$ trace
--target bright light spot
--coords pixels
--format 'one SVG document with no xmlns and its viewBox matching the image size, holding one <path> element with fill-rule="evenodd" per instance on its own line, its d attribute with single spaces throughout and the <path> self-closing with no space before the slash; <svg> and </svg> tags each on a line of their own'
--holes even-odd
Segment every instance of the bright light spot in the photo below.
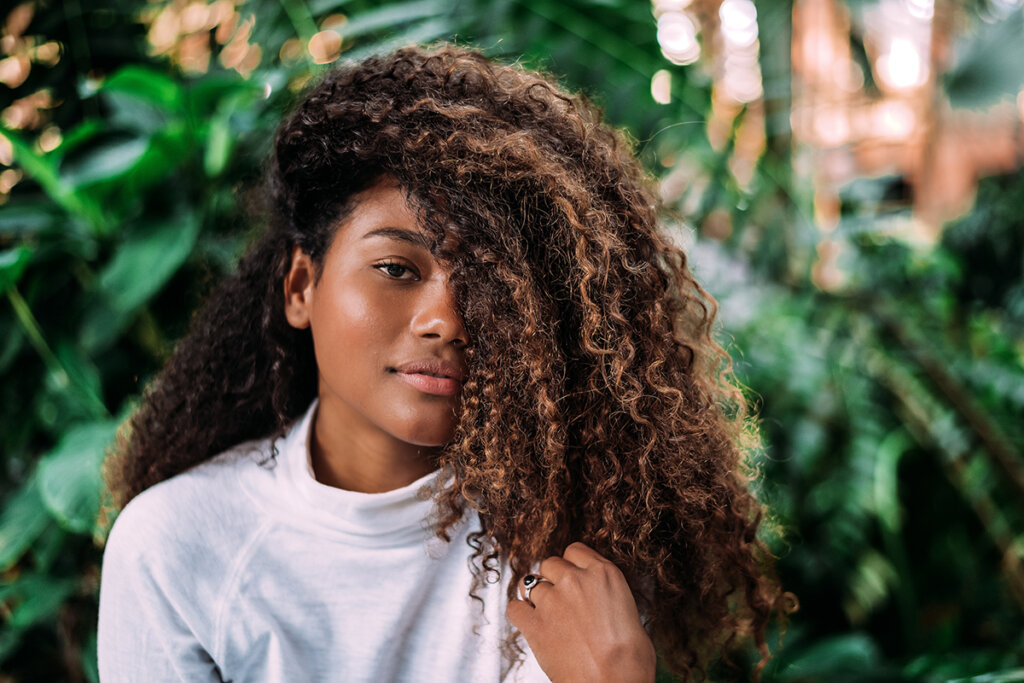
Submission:
<svg viewBox="0 0 1024 683">
<path fill-rule="evenodd" d="M 147 37 L 152 48 L 153 54 L 164 54 L 173 48 L 180 34 L 180 21 L 179 16 L 172 5 L 167 5 L 160 13 L 150 27 Z"/>
<path fill-rule="evenodd" d="M 294 63 L 300 60 L 303 55 L 303 47 L 301 41 L 297 38 L 292 38 L 285 41 L 282 45 L 279 52 L 279 57 L 283 63 Z"/>
<path fill-rule="evenodd" d="M 756 9 L 751 0 L 725 0 L 719 8 L 719 16 L 721 23 L 721 29 L 724 37 L 729 44 L 737 46 L 748 46 L 758 39 L 757 14 Z"/>
<path fill-rule="evenodd" d="M 669 12 L 678 12 L 689 6 L 692 2 L 692 0 L 654 0 L 653 5 L 654 5 L 653 10 L 656 16 Z"/>
<path fill-rule="evenodd" d="M 761 97 L 763 91 L 759 71 L 733 71 L 725 74 L 722 80 L 725 91 L 732 99 L 741 102 L 751 102 Z"/>
<path fill-rule="evenodd" d="M 348 23 L 348 17 L 343 14 L 339 13 L 328 16 L 321 22 L 320 26 L 321 30 L 332 29 L 336 30 Z"/>
<path fill-rule="evenodd" d="M 272 85 L 268 82 L 264 84 L 262 93 L 263 99 L 268 99 L 272 93 Z"/>
<path fill-rule="evenodd" d="M 21 170 L 13 169 L 8 169 L 0 173 L 0 194 L 5 194 L 9 193 L 13 186 L 21 180 L 22 176 Z"/>
<path fill-rule="evenodd" d="M 822 107 L 815 112 L 814 119 L 814 132 L 823 145 L 833 147 L 841 145 L 848 141 L 850 134 L 850 126 L 845 111 L 836 107 Z"/>
<path fill-rule="evenodd" d="M 927 66 L 923 61 L 916 45 L 910 40 L 903 38 L 895 38 L 891 42 L 889 52 L 878 59 L 876 64 L 880 77 L 888 84 L 894 88 L 901 89 L 912 88 L 923 84 L 927 78 L 928 72 Z"/>
<path fill-rule="evenodd" d="M 21 85 L 27 78 L 30 72 L 31 66 L 28 56 L 24 55 L 19 55 L 0 60 L 0 82 L 13 89 Z"/>
<path fill-rule="evenodd" d="M 932 19 L 934 15 L 934 0 L 906 0 L 906 9 L 909 14 L 916 19 L 928 21 Z"/>
<path fill-rule="evenodd" d="M 13 165 L 13 148 L 12 144 L 8 138 L 0 134 L 0 164 L 7 166 Z"/>
<path fill-rule="evenodd" d="M 207 24 L 210 18 L 210 8 L 201 2 L 193 2 L 182 11 L 180 20 L 182 31 L 190 33 L 210 28 Z"/>
<path fill-rule="evenodd" d="M 340 35 L 336 32 L 332 30 L 325 30 L 317 33 L 310 39 L 307 47 L 310 54 L 313 58 L 314 63 L 319 64 L 324 64 L 332 62 L 337 59 L 340 54 L 342 40 Z"/>
<path fill-rule="evenodd" d="M 34 61 L 38 62 L 51 67 L 57 64 L 60 59 L 61 48 L 59 43 L 55 41 L 50 41 L 35 48 L 33 56 Z"/>
<path fill-rule="evenodd" d="M 53 151 L 61 144 L 62 138 L 61 133 L 59 128 L 55 126 L 48 126 L 41 134 L 38 140 L 39 147 L 42 151 L 47 153 Z"/>
<path fill-rule="evenodd" d="M 663 49 L 670 52 L 684 52 L 692 48 L 696 42 L 696 27 L 688 16 L 679 12 L 663 14 L 658 21 L 657 39 Z"/>
<path fill-rule="evenodd" d="M 916 121 L 916 115 L 909 105 L 902 101 L 881 101 L 875 108 L 874 115 L 874 131 L 880 136 L 899 139 L 904 138 L 912 132 Z"/>
<path fill-rule="evenodd" d="M 652 78 L 651 87 L 651 93 L 654 100 L 660 104 L 669 104 L 671 100 L 671 73 L 667 70 L 662 69 L 656 72 Z"/>
<path fill-rule="evenodd" d="M 658 23 L 657 38 L 663 54 L 672 62 L 678 64 L 688 64 L 698 60 L 700 53 L 700 48 L 696 38 L 697 29 L 693 22 L 684 12 L 669 12 L 659 16 Z"/>
<path fill-rule="evenodd" d="M 757 14 L 756 8 L 751 0 L 724 0 L 719 9 L 719 16 L 723 26 L 730 28 L 745 29 L 756 23 Z"/>
</svg>

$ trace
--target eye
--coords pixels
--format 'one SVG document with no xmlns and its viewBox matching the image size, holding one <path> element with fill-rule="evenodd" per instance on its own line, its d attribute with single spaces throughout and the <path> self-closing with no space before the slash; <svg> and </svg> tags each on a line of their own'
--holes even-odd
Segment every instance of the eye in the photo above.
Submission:
<svg viewBox="0 0 1024 683">
<path fill-rule="evenodd" d="M 413 280 L 418 279 L 418 274 L 411 268 L 398 262 L 388 261 L 376 265 L 373 267 L 379 270 L 392 279 L 401 280 Z"/>
</svg>

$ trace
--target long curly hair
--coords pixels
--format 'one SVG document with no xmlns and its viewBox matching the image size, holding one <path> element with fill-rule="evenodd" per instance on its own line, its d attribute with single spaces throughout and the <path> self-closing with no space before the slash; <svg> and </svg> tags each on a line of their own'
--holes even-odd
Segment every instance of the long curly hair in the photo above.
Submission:
<svg viewBox="0 0 1024 683">
<path fill-rule="evenodd" d="M 354 195 L 386 175 L 406 189 L 427 230 L 436 236 L 434 254 L 451 268 L 451 281 L 471 342 L 456 433 L 437 458 L 455 477 L 437 496 L 442 538 L 470 507 L 481 518 L 482 530 L 469 538 L 478 587 L 508 562 L 510 599 L 518 583 L 540 560 L 581 539 L 617 565 L 628 580 L 664 664 L 679 674 L 700 676 L 717 656 L 750 637 L 766 660 L 765 628 L 786 600 L 774 576 L 771 554 L 757 535 L 763 510 L 749 489 L 751 472 L 746 460 L 755 440 L 725 352 L 710 338 L 716 303 L 690 275 L 685 254 L 660 233 L 652 180 L 644 174 L 624 136 L 602 124 L 596 108 L 536 73 L 499 64 L 475 52 L 446 45 L 434 49 L 408 48 L 332 70 L 308 92 L 277 132 L 269 171 L 265 233 L 241 260 L 237 272 L 213 292 L 132 417 L 106 473 L 118 504 L 241 441 L 283 433 L 317 395 L 317 374 L 310 331 L 293 329 L 284 318 L 282 285 L 294 244 L 320 263 Z"/>
</svg>

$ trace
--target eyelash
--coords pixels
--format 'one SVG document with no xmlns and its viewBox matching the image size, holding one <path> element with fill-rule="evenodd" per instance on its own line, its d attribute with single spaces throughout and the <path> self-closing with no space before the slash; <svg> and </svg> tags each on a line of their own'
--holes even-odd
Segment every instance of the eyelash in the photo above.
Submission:
<svg viewBox="0 0 1024 683">
<path fill-rule="evenodd" d="M 404 264 L 394 261 L 386 261 L 373 266 L 382 272 L 390 278 L 396 280 L 404 280 L 419 279 L 418 273 L 412 268 Z M 415 278 L 407 278 L 400 276 L 395 276 L 387 271 L 392 268 L 400 268 L 404 270 L 403 275 L 406 273 L 411 273 Z"/>
</svg>

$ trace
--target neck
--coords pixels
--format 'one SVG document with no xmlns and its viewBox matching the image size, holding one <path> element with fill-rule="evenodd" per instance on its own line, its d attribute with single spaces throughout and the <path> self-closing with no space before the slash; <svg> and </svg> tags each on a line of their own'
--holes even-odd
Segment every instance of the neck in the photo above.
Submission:
<svg viewBox="0 0 1024 683">
<path fill-rule="evenodd" d="M 347 490 L 366 493 L 380 493 L 404 487 L 436 469 L 433 456 L 437 449 L 409 444 L 357 422 L 344 405 L 338 405 L 323 395 L 314 419 L 310 441 L 312 467 L 316 480 L 325 485 Z"/>
</svg>

